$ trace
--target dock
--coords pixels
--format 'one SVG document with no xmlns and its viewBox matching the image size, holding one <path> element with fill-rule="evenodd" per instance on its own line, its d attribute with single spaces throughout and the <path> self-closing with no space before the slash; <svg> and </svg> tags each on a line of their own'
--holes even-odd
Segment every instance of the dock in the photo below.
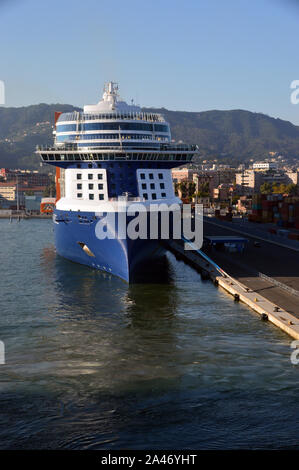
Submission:
<svg viewBox="0 0 299 470">
<path fill-rule="evenodd" d="M 279 246 L 278 241 L 261 240 L 257 242 L 257 238 L 246 232 L 241 234 L 246 240 L 246 246 L 244 250 L 239 247 L 234 252 L 217 249 L 211 242 L 232 240 L 241 244 L 240 232 L 232 227 L 228 227 L 215 219 L 204 218 L 204 230 L 205 244 L 201 250 L 184 250 L 184 240 L 171 240 L 168 247 L 175 255 L 200 271 L 204 279 L 209 279 L 230 294 L 233 300 L 242 302 L 259 314 L 262 320 L 268 320 L 293 338 L 299 339 L 299 251 L 286 246 Z"/>
</svg>

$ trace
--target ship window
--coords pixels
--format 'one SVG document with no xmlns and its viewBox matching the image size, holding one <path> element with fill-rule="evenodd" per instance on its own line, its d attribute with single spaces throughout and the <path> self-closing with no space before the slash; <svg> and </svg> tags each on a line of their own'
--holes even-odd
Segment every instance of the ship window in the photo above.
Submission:
<svg viewBox="0 0 299 470">
<path fill-rule="evenodd" d="M 92 168 L 92 163 L 88 163 L 88 168 Z"/>
<path fill-rule="evenodd" d="M 141 179 L 145 179 L 145 174 L 143 173 L 141 173 L 140 176 Z"/>
<path fill-rule="evenodd" d="M 103 189 L 103 184 L 98 184 L 98 189 L 101 190 Z"/>
<path fill-rule="evenodd" d="M 82 179 L 82 174 L 78 173 L 80 174 L 77 174 L 77 179 Z"/>
<path fill-rule="evenodd" d="M 89 194 L 89 198 L 90 200 L 94 200 L 94 194 Z"/>
<path fill-rule="evenodd" d="M 143 197 L 146 201 L 148 199 L 148 195 L 149 194 L 145 193 L 144 192 Z"/>
<path fill-rule="evenodd" d="M 160 183 L 160 187 L 161 189 L 165 189 L 165 184 L 164 183 Z"/>
<path fill-rule="evenodd" d="M 77 193 L 77 197 L 80 198 L 82 198 L 82 193 Z"/>
<path fill-rule="evenodd" d="M 150 184 L 150 189 L 155 189 L 155 184 L 153 183 Z"/>
<path fill-rule="evenodd" d="M 166 197 L 166 193 L 162 192 L 164 193 L 161 193 L 161 197 L 165 198 Z"/>
<path fill-rule="evenodd" d="M 156 193 L 153 193 L 152 196 L 153 201 L 154 200 L 157 199 Z"/>
<path fill-rule="evenodd" d="M 163 174 L 161 173 L 158 174 L 159 179 L 163 179 Z"/>
<path fill-rule="evenodd" d="M 98 174 L 98 179 L 101 180 L 103 179 L 103 175 L 102 174 Z"/>
<path fill-rule="evenodd" d="M 169 130 L 167 125 L 155 124 L 154 127 L 155 131 L 158 132 L 168 132 L 168 130 Z"/>
<path fill-rule="evenodd" d="M 150 179 L 153 179 L 154 177 L 152 173 L 150 173 L 149 176 Z"/>
<path fill-rule="evenodd" d="M 82 184 L 77 184 L 77 189 L 82 189 Z"/>
<path fill-rule="evenodd" d="M 103 166 L 101 165 L 103 164 L 99 163 L 97 164 L 98 168 L 101 168 Z M 100 154 L 97 155 L 100 157 Z"/>
<path fill-rule="evenodd" d="M 88 174 L 88 178 L 89 180 L 93 179 L 93 174 Z"/>
<path fill-rule="evenodd" d="M 77 164 L 77 168 L 81 168 L 81 164 Z"/>
<path fill-rule="evenodd" d="M 99 200 L 104 200 L 104 194 L 99 194 Z"/>
<path fill-rule="evenodd" d="M 92 190 L 93 188 L 93 184 L 89 184 L 88 187 L 89 185 L 89 190 Z"/>
<path fill-rule="evenodd" d="M 146 183 L 143 183 L 142 185 L 142 189 L 146 189 L 147 187 Z"/>
</svg>

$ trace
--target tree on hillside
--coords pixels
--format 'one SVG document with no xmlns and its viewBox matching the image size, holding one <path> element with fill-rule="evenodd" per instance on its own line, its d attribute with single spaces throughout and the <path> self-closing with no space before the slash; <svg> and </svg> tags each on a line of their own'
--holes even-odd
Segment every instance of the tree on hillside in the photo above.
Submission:
<svg viewBox="0 0 299 470">
<path fill-rule="evenodd" d="M 195 192 L 195 188 L 196 186 L 194 182 L 193 181 L 188 183 L 188 197 L 191 198 L 193 197 Z"/>
<path fill-rule="evenodd" d="M 197 196 L 200 197 L 208 197 L 209 195 L 209 182 L 205 182 L 201 184 L 200 184 L 198 189 Z"/>
<path fill-rule="evenodd" d="M 260 190 L 261 194 L 271 194 L 272 192 L 272 187 L 271 183 L 266 182 L 261 185 Z"/>
<path fill-rule="evenodd" d="M 281 184 L 275 183 L 273 183 L 272 188 L 272 193 L 277 194 L 284 194 L 286 191 L 286 185 L 282 183 Z"/>
<path fill-rule="evenodd" d="M 298 185 L 297 185 L 293 183 L 286 185 L 286 191 L 289 195 L 294 196 L 298 195 Z"/>
</svg>

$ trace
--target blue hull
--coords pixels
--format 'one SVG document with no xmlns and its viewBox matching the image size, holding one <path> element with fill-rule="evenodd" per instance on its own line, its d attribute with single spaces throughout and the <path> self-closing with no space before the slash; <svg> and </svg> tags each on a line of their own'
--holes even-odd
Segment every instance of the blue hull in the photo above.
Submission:
<svg viewBox="0 0 299 470">
<path fill-rule="evenodd" d="M 95 268 L 119 277 L 127 282 L 132 282 L 140 269 L 146 269 L 145 263 L 163 255 L 166 249 L 160 244 L 159 240 L 141 239 L 132 240 L 128 239 L 110 239 L 106 238 L 101 241 L 96 235 L 96 225 L 100 219 L 90 212 L 68 212 L 55 210 L 54 215 L 54 221 L 55 241 L 57 253 L 66 259 Z"/>
</svg>

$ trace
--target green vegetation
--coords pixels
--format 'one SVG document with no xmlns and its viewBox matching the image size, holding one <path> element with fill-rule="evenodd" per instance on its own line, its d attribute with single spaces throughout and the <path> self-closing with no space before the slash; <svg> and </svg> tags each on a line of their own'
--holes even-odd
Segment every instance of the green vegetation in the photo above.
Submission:
<svg viewBox="0 0 299 470">
<path fill-rule="evenodd" d="M 49 171 L 49 166 L 45 164 L 42 168 L 39 157 L 34 152 L 37 145 L 48 145 L 53 143 L 53 137 L 54 115 L 55 111 L 67 112 L 80 109 L 69 105 L 55 104 L 51 105 L 45 104 L 39 104 L 26 107 L 14 108 L 10 108 L 0 107 L 0 167 L 34 169 L 41 171 Z"/>
<path fill-rule="evenodd" d="M 181 194 L 181 197 L 185 199 L 187 199 L 191 202 L 195 194 L 195 187 L 196 187 L 195 183 L 191 181 L 185 180 L 175 184 L 175 191 L 177 195 L 180 190 Z"/>
<path fill-rule="evenodd" d="M 43 197 L 55 197 L 56 195 L 56 186 L 54 182 L 52 182 L 46 187 L 43 193 Z"/>
<path fill-rule="evenodd" d="M 282 184 L 274 183 L 269 183 L 267 182 L 262 185 L 261 184 L 260 190 L 261 194 L 288 194 L 293 196 L 298 195 L 298 186 L 294 184 L 288 184 L 288 185 L 281 183 Z"/>
<path fill-rule="evenodd" d="M 231 200 L 232 205 L 236 205 L 237 204 L 239 199 L 240 199 L 240 195 L 234 195 Z"/>
<path fill-rule="evenodd" d="M 197 193 L 197 196 L 200 197 L 208 197 L 210 193 L 209 188 L 209 182 L 205 182 L 199 185 L 199 189 Z"/>
<path fill-rule="evenodd" d="M 271 194 L 272 192 L 272 184 L 267 182 L 263 184 L 262 184 L 260 188 L 261 195 L 262 194 Z"/>
<path fill-rule="evenodd" d="M 290 157 L 299 158 L 299 127 L 288 122 L 261 114 L 242 110 L 193 112 L 170 111 L 163 109 L 145 109 L 145 111 L 154 111 L 162 113 L 171 125 L 172 137 L 176 140 L 198 144 L 202 158 L 211 160 L 216 158 L 223 163 L 235 164 L 253 159 L 263 159 L 270 151 L 277 152 Z M 19 167 L 40 170 L 40 160 L 34 153 L 36 145 L 51 144 L 53 140 L 54 111 L 61 111 L 67 112 L 80 109 L 70 105 L 52 104 L 54 105 L 41 104 L 18 108 L 10 108 L 0 107 L 0 166 L 15 168 Z"/>
<path fill-rule="evenodd" d="M 298 195 L 298 185 L 292 183 L 292 184 L 287 185 L 286 187 L 286 191 L 289 195 L 294 196 Z"/>
<path fill-rule="evenodd" d="M 271 152 L 278 152 L 286 156 L 299 158 L 299 127 L 287 121 L 276 119 L 260 113 L 254 113 L 243 110 L 219 111 L 192 112 L 170 111 L 163 109 L 151 110 L 161 112 L 170 123 L 173 137 L 177 140 L 184 140 L 185 142 L 198 144 L 202 156 L 210 160 L 216 158 L 223 163 L 230 163 L 235 164 L 241 162 L 248 161 L 252 158 L 257 160 L 265 158 Z"/>
</svg>

